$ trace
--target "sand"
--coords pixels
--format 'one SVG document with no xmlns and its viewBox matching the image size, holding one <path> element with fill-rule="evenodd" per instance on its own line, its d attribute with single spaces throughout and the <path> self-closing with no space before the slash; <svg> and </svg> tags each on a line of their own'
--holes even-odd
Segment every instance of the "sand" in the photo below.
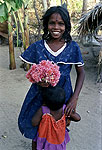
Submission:
<svg viewBox="0 0 102 150">
<path fill-rule="evenodd" d="M 20 55 L 20 50 L 17 48 L 15 48 L 16 60 L 17 69 L 13 70 L 9 70 L 9 55 L 8 46 L 0 46 L 0 150 L 31 150 L 31 140 L 27 139 L 21 135 L 18 128 L 17 121 L 18 115 L 22 104 L 26 94 L 31 84 L 29 82 L 26 78 L 25 75 L 26 73 L 20 66 L 22 63 L 18 56 Z M 85 47 L 81 46 L 83 57 L 85 64 L 85 72 L 86 76 L 82 91 L 81 92 L 79 98 L 77 107 L 77 111 L 81 116 L 81 121 L 77 123 L 73 122 L 71 122 L 71 124 L 69 128 L 70 130 L 69 135 L 70 133 L 70 143 L 67 144 L 67 150 L 100 150 L 102 149 L 101 144 L 101 119 L 102 91 L 102 83 L 98 83 L 96 82 L 97 78 L 97 48 L 92 49 L 96 52 L 96 57 L 93 57 L 92 51 L 90 47 Z M 74 89 L 75 77 L 75 69 L 73 68 L 71 74 L 73 87 Z M 88 55 L 84 53 L 89 52 Z"/>
</svg>

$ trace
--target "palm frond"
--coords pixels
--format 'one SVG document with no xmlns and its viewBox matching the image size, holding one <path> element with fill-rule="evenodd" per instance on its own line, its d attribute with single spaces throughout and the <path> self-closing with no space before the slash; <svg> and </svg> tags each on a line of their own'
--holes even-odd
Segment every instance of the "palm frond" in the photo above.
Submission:
<svg viewBox="0 0 102 150">
<path fill-rule="evenodd" d="M 84 35 L 88 33 L 93 33 L 96 28 L 102 24 L 102 3 L 100 3 L 96 5 L 93 9 L 82 16 L 78 22 L 78 26 L 77 29 L 76 29 L 79 35 Z"/>
</svg>

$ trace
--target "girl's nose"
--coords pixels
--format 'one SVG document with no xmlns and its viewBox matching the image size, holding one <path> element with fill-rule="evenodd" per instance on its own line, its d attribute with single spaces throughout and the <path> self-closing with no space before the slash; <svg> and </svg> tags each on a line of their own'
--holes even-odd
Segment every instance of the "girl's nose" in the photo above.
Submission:
<svg viewBox="0 0 102 150">
<path fill-rule="evenodd" d="M 59 27 L 57 23 L 56 23 L 54 27 L 56 29 L 60 28 Z"/>
</svg>

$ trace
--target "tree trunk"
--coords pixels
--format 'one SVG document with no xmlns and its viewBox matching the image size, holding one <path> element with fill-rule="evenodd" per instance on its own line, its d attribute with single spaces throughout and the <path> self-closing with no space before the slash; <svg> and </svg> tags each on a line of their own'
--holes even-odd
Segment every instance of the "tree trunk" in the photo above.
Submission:
<svg viewBox="0 0 102 150">
<path fill-rule="evenodd" d="M 42 0 L 43 5 L 44 9 L 44 13 L 45 13 L 48 7 L 47 8 L 48 4 L 47 6 L 47 0 Z"/>
<path fill-rule="evenodd" d="M 25 43 L 25 48 L 26 50 L 29 46 L 29 33 L 28 20 L 28 14 L 27 9 L 24 8 L 24 29 Z"/>
<path fill-rule="evenodd" d="M 87 12 L 87 8 L 88 0 L 83 0 L 83 4 L 82 13 L 83 14 Z"/>
<path fill-rule="evenodd" d="M 24 27 L 21 19 L 20 12 L 19 11 L 21 10 L 18 10 L 17 13 L 20 26 L 20 29 L 22 33 L 22 38 L 24 51 L 26 49 L 25 42 Z"/>
<path fill-rule="evenodd" d="M 9 14 L 8 19 L 8 26 L 9 40 L 9 51 L 10 63 L 9 67 L 11 70 L 16 69 L 15 59 L 14 52 L 13 39 L 12 26 L 12 21 L 11 14 Z"/>
<path fill-rule="evenodd" d="M 62 0 L 61 1 L 61 7 L 62 5 Z"/>
<path fill-rule="evenodd" d="M 37 12 L 36 5 L 36 1 L 34 0 L 33 6 L 34 6 L 35 13 L 38 23 L 38 39 L 40 39 L 41 33 L 40 35 L 41 31 L 41 26 L 39 17 Z"/>
<path fill-rule="evenodd" d="M 28 15 L 27 8 L 26 10 L 24 6 L 24 29 L 25 43 L 25 49 L 23 50 L 26 50 L 29 46 L 29 33 L 28 20 Z M 30 64 L 25 63 L 24 66 L 24 70 L 27 71 L 30 69 Z"/>
<path fill-rule="evenodd" d="M 47 0 L 47 8 L 50 7 L 50 2 L 51 1 Z"/>
</svg>

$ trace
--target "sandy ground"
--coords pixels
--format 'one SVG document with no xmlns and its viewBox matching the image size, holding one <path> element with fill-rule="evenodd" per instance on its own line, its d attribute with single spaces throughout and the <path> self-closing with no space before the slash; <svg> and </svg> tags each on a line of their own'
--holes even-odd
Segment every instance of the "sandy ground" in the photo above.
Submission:
<svg viewBox="0 0 102 150">
<path fill-rule="evenodd" d="M 25 96 L 30 86 L 30 84 L 26 78 L 25 76 L 26 72 L 21 68 L 20 67 L 21 63 L 22 63 L 18 56 L 20 55 L 20 51 L 16 48 L 15 47 L 16 59 L 17 69 L 13 70 L 9 70 L 8 63 L 9 65 L 9 61 L 8 46 L 0 46 L 0 150 L 31 150 L 31 140 L 27 139 L 21 135 L 21 134 L 18 129 L 17 120 L 19 112 Z M 98 83 L 99 84 L 96 83 L 97 75 L 97 62 L 95 57 L 93 57 L 92 52 L 89 47 L 84 47 L 82 52 L 87 51 L 90 53 L 88 54 L 83 54 L 83 58 L 85 63 L 85 70 L 86 76 L 83 88 L 78 101 L 77 110 L 80 114 L 82 118 L 82 120 L 78 123 L 72 122 L 69 128 L 70 130 L 69 134 L 71 139 L 70 143 L 68 143 L 67 148 L 67 150 L 100 150 L 102 149 L 101 144 L 101 116 L 102 94 L 102 84 Z M 75 71 L 73 67 L 72 74 L 72 83 L 74 86 L 75 80 Z M 96 48 L 93 49 L 96 50 Z"/>
</svg>

